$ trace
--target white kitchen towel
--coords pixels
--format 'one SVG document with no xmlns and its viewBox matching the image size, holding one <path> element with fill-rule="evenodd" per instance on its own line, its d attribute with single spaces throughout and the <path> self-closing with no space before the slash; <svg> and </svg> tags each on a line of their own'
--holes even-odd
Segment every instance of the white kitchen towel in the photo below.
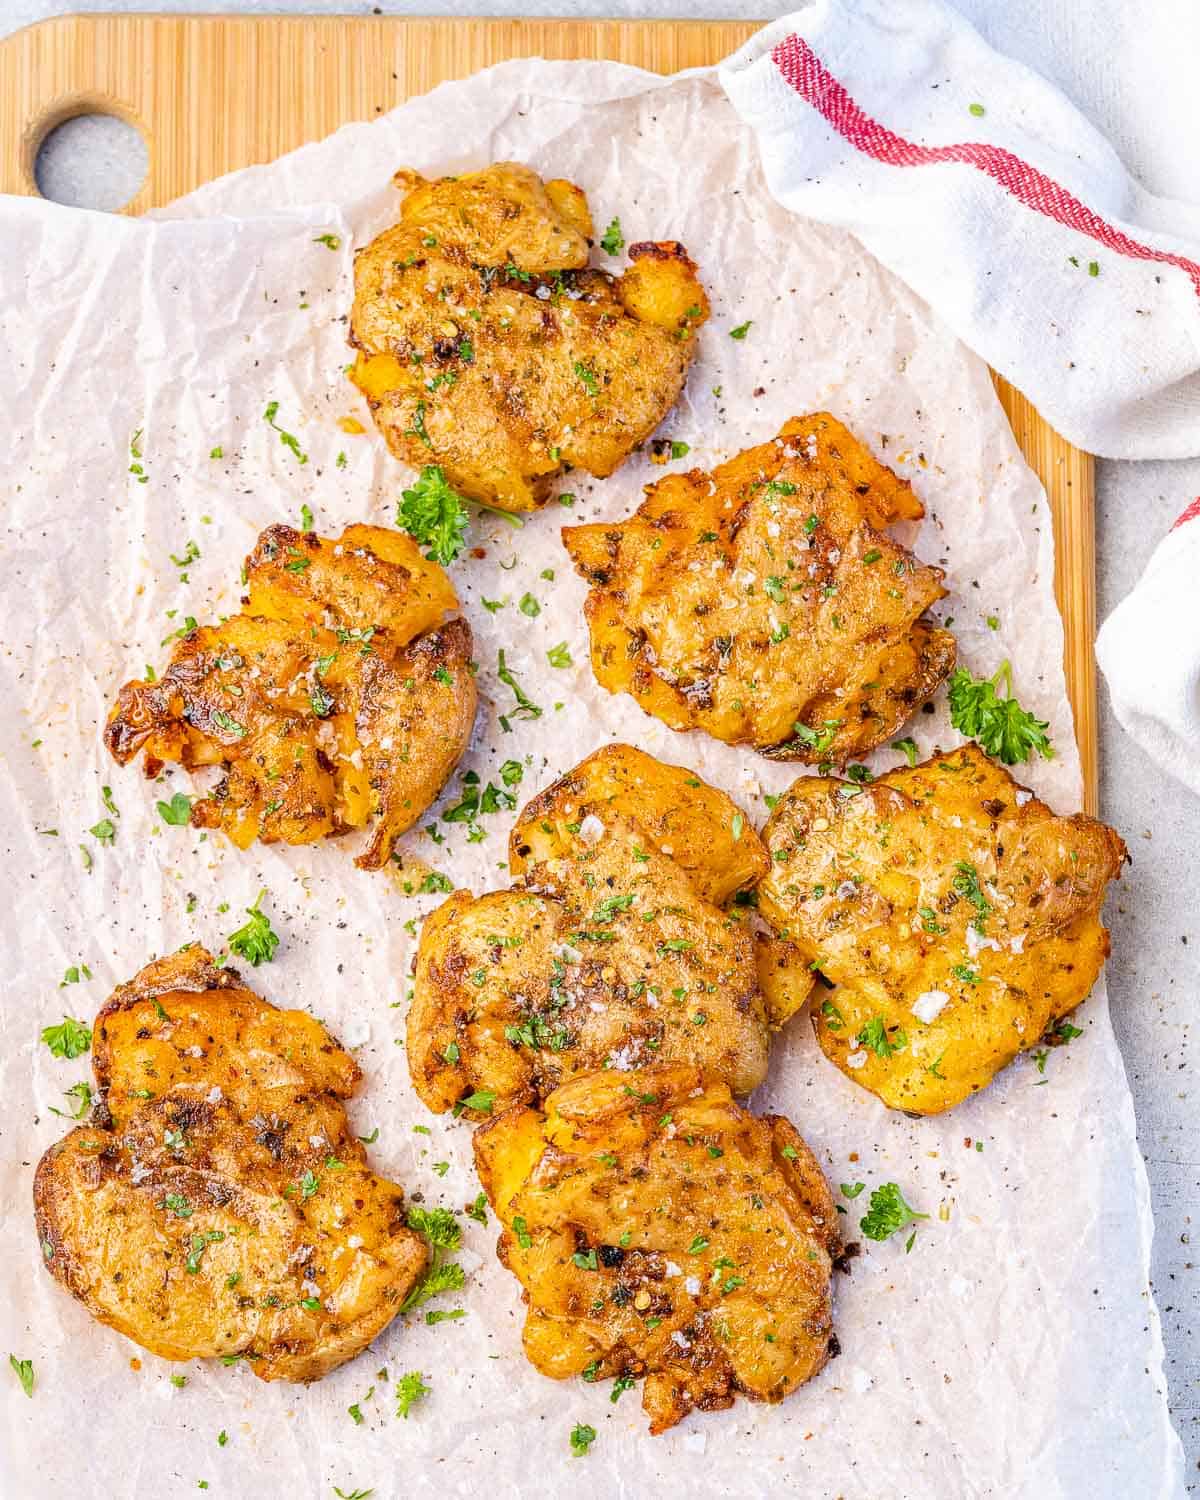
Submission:
<svg viewBox="0 0 1200 1500">
<path fill-rule="evenodd" d="M 1120 723 L 1161 766 L 1200 795 L 1200 499 L 1196 499 L 1183 511 L 1166 537 L 1160 542 L 1136 587 L 1108 617 L 1097 637 L 1096 654 L 1109 686 L 1113 707 Z"/>
<path fill-rule="evenodd" d="M 720 68 L 721 82 L 739 114 L 756 131 L 773 195 L 799 215 L 847 228 L 881 261 L 928 301 L 962 339 L 1023 392 L 1061 433 L 1087 451 L 1116 458 L 1177 458 L 1200 454 L 1200 206 L 1154 197 L 1131 178 L 1108 143 L 1061 93 L 1038 74 L 990 47 L 961 15 L 941 0 L 817 0 L 762 30 Z"/>
</svg>

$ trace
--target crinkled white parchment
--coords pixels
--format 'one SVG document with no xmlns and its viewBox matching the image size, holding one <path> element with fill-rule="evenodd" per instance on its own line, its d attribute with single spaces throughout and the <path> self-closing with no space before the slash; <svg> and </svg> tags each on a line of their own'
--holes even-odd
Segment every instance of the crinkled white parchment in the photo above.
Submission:
<svg viewBox="0 0 1200 1500">
<path fill-rule="evenodd" d="M 427 1202 L 461 1207 L 477 1194 L 467 1126 L 426 1113 L 410 1088 L 402 1043 L 415 926 L 438 898 L 406 896 L 389 876 L 355 871 L 352 843 L 246 851 L 161 822 L 153 803 L 191 784 L 178 769 L 158 788 L 105 757 L 99 729 L 120 682 L 164 661 L 169 631 L 237 608 L 240 563 L 261 528 L 310 506 L 322 533 L 362 520 L 388 525 L 407 474 L 373 434 L 346 435 L 337 419 L 367 414 L 342 375 L 353 252 L 395 216 L 389 173 L 401 165 L 448 173 L 510 156 L 585 186 L 599 227 L 618 214 L 629 238 L 680 238 L 698 260 L 714 306 L 685 395 L 663 427 L 704 467 L 773 434 L 788 415 L 828 407 L 915 485 L 929 518 L 908 531 L 920 555 L 947 567 L 961 657 L 979 672 L 1012 657 L 1021 699 L 1050 722 L 1059 758 L 1030 768 L 1028 781 L 1062 811 L 1079 805 L 1080 777 L 1064 686 L 1048 506 L 1008 431 L 984 366 L 846 235 L 792 220 L 767 197 L 750 138 L 707 74 L 663 80 L 613 65 L 522 62 L 450 86 L 278 162 L 218 182 L 142 223 L 11 199 L 0 207 L 5 505 L 0 527 L 3 700 L 0 819 L 8 893 L 1 914 L 8 982 L 3 1010 L 0 1349 L 36 1362 L 33 1400 L 4 1372 L 3 1495 L 124 1499 L 192 1494 L 298 1500 L 369 1488 L 378 1500 L 427 1495 L 899 1497 L 1165 1497 L 1180 1494 L 1179 1452 L 1165 1409 L 1158 1319 L 1147 1288 L 1150 1217 L 1131 1104 L 1101 985 L 1076 1018 L 1084 1034 L 1038 1069 L 1023 1058 L 978 1098 L 937 1120 L 891 1114 L 822 1059 L 802 1018 L 776 1042 L 769 1081 L 753 1103 L 788 1113 L 816 1150 L 833 1183 L 895 1179 L 928 1219 L 914 1243 L 869 1244 L 835 1292 L 841 1356 L 786 1403 L 697 1416 L 651 1440 L 634 1391 L 612 1405 L 608 1387 L 544 1380 L 521 1357 L 519 1288 L 494 1259 L 497 1226 L 464 1221 L 462 1321 L 397 1320 L 367 1353 L 310 1389 L 261 1384 L 246 1367 L 192 1362 L 179 1389 L 169 1367 L 93 1321 L 42 1269 L 29 1206 L 34 1163 L 65 1127 L 50 1111 L 89 1067 L 52 1059 L 37 1035 L 65 1013 L 90 1020 L 115 984 L 189 939 L 219 948 L 261 886 L 282 947 L 252 981 L 275 1003 L 312 1009 L 357 1053 L 366 1077 L 351 1114 L 377 1165 Z M 734 795 L 757 821 L 794 772 L 696 735 L 678 736 L 591 680 L 578 581 L 558 541 L 561 522 L 628 514 L 657 470 L 638 457 L 603 484 L 572 475 L 573 509 L 552 506 L 519 529 L 483 516 L 454 575 L 476 637 L 482 708 L 464 771 L 528 759 L 521 795 L 532 794 L 598 744 L 620 738 L 696 770 Z M 416 833 L 405 848 L 475 891 L 505 884 L 506 813 L 473 845 L 455 823 L 440 846 Z M 501 729 L 513 696 L 496 678 L 499 647 L 544 717 Z M 432 1394 L 398 1421 L 389 1381 L 421 1370 Z M 956 742 L 941 708 L 911 728 L 923 752 Z M 309 458 L 302 465 L 261 417 L 270 400 Z M 95 840 L 106 785 L 119 809 L 113 847 Z M 599 1432 L 587 1458 L 572 1458 L 567 1435 L 577 1421 Z M 565 640 L 575 665 L 551 669 L 546 650 Z M 140 428 L 143 476 L 130 471 L 130 436 Z M 83 962 L 93 978 L 60 989 L 65 970 Z M 845 1203 L 851 1240 L 867 1195 Z M 532 620 L 516 604 L 527 592 L 543 606 Z"/>
</svg>

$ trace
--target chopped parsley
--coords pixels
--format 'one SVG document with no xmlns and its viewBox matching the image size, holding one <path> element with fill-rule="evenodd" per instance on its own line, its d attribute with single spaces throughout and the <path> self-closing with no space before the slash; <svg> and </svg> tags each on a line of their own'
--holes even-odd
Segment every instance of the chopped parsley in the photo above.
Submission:
<svg viewBox="0 0 1200 1500">
<path fill-rule="evenodd" d="M 596 397 L 599 393 L 599 381 L 594 371 L 586 364 L 576 361 L 573 366 L 575 374 L 584 386 L 589 396 Z"/>
<path fill-rule="evenodd" d="M 323 245 L 332 251 L 336 251 L 340 249 L 341 245 L 341 241 L 340 237 L 332 233 L 326 233 L 314 238 L 314 243 Z"/>
<path fill-rule="evenodd" d="M 495 1094 L 492 1090 L 477 1090 L 457 1102 L 453 1109 L 453 1114 L 457 1117 L 464 1111 L 468 1109 L 475 1110 L 481 1113 L 491 1115 Z"/>
<path fill-rule="evenodd" d="M 417 402 L 413 422 L 413 427 L 405 431 L 405 436 L 413 436 L 417 438 L 427 447 L 432 449 L 434 445 L 428 433 L 425 423 L 426 403 L 422 400 Z"/>
<path fill-rule="evenodd" d="M 952 887 L 956 894 L 963 898 L 975 907 L 976 915 L 972 920 L 971 925 L 977 932 L 984 933 L 986 920 L 991 915 L 993 908 L 982 890 L 977 869 L 972 863 L 965 861 L 957 861 L 955 867 L 956 872 L 952 882 Z"/>
<path fill-rule="evenodd" d="M 506 663 L 505 652 L 502 648 L 498 653 L 498 679 L 512 690 L 517 703 L 516 709 L 510 711 L 512 717 L 527 719 L 539 719 L 544 711 L 528 698 Z M 508 729 L 505 716 L 501 716 L 501 724 Z"/>
<path fill-rule="evenodd" d="M 64 1118 L 69 1118 L 77 1121 L 82 1119 L 92 1103 L 92 1090 L 90 1084 L 86 1081 L 81 1081 L 63 1091 L 66 1098 L 74 1100 L 75 1104 L 69 1110 L 60 1110 L 51 1106 L 51 1112 Z"/>
<path fill-rule="evenodd" d="M 236 739 L 243 739 L 248 732 L 246 726 L 236 720 L 224 710 L 216 710 L 213 714 L 213 722 L 219 728 L 230 734 Z"/>
<path fill-rule="evenodd" d="M 185 826 L 189 823 L 192 799 L 181 792 L 176 792 L 172 797 L 169 803 L 161 800 L 157 801 L 156 807 L 163 821 L 169 825 L 176 826 Z"/>
<path fill-rule="evenodd" d="M 16 1375 L 26 1396 L 32 1398 L 35 1377 L 32 1359 L 20 1359 L 14 1354 L 10 1354 L 9 1359 L 10 1367 Z"/>
<path fill-rule="evenodd" d="M 602 235 L 600 241 L 601 248 L 610 256 L 616 256 L 624 247 L 626 242 L 623 236 L 619 217 L 614 217 Z"/>
<path fill-rule="evenodd" d="M 904 1030 L 898 1027 L 887 1028 L 881 1017 L 875 1016 L 859 1030 L 857 1041 L 860 1046 L 868 1048 L 881 1058 L 885 1060 L 907 1047 L 907 1036 Z"/>
<path fill-rule="evenodd" d="M 890 748 L 904 755 L 910 768 L 916 766 L 918 755 L 918 751 L 915 741 L 910 737 L 906 737 L 893 742 Z"/>
<path fill-rule="evenodd" d="M 301 465 L 308 464 L 308 455 L 302 451 L 298 440 L 295 435 L 278 426 L 275 420 L 279 409 L 279 401 L 270 401 L 265 409 L 263 419 L 279 436 L 281 444 L 290 451 Z"/>
<path fill-rule="evenodd" d="M 46 1027 L 41 1034 L 41 1039 L 47 1046 L 54 1057 L 67 1060 L 74 1060 L 88 1052 L 91 1046 L 92 1032 L 89 1026 L 71 1017 L 65 1017 L 60 1025 Z"/>
<path fill-rule="evenodd" d="M 753 320 L 747 320 L 746 322 L 730 330 L 729 336 L 733 339 L 741 341 L 745 339 L 752 324 Z"/>
<path fill-rule="evenodd" d="M 402 1376 L 396 1383 L 397 1416 L 406 1419 L 415 1403 L 430 1393 L 430 1387 L 424 1384 L 423 1376 L 418 1372 L 409 1372 Z"/>
<path fill-rule="evenodd" d="M 597 1435 L 596 1430 L 588 1424 L 576 1424 L 570 1434 L 570 1445 L 572 1454 L 577 1457 L 585 1456 L 588 1452 L 591 1445 L 596 1439 Z"/>
</svg>

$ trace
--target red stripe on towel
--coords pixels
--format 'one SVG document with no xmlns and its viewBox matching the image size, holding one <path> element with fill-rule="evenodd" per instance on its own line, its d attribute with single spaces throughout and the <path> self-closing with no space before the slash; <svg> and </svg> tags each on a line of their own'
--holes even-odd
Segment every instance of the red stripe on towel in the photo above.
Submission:
<svg viewBox="0 0 1200 1500">
<path fill-rule="evenodd" d="M 1125 256 L 1174 266 L 1186 272 L 1200 296 L 1200 266 L 1184 257 L 1142 244 L 1112 225 L 1058 183 L 1006 149 L 985 143 L 927 147 L 910 142 L 867 115 L 800 37 L 792 34 L 772 49 L 772 59 L 786 81 L 851 145 L 879 162 L 896 166 L 914 166 L 950 162 L 972 166 L 989 176 L 1025 206 L 1031 208 Z"/>
</svg>

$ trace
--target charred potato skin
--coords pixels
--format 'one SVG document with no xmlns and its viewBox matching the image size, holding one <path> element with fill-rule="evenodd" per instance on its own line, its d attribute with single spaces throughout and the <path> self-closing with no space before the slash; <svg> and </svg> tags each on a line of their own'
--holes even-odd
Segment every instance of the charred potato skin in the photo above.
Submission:
<svg viewBox="0 0 1200 1500">
<path fill-rule="evenodd" d="M 1128 856 L 1115 831 L 1085 815 L 1058 816 L 973 744 L 891 772 L 847 796 L 836 779 L 802 778 L 781 798 L 763 832 L 774 863 L 759 889 L 760 912 L 830 984 L 810 1011 L 818 1042 L 830 1061 L 890 1107 L 925 1115 L 947 1110 L 987 1085 L 1001 1068 L 1046 1037 L 1048 1028 L 1086 998 L 1109 952 L 1108 935 L 1099 918 L 1105 890 Z M 886 1044 L 863 1045 L 863 1029 L 881 1027 Z"/>
<path fill-rule="evenodd" d="M 502 162 L 468 176 L 428 181 L 406 170 L 393 179 L 404 195 L 398 223 L 357 254 L 350 343 L 359 352 L 352 375 L 392 453 L 414 466 L 436 463 L 463 495 L 509 511 L 529 511 L 544 503 L 567 464 L 605 478 L 655 429 L 678 397 L 709 305 L 691 259 L 675 242 L 631 246 L 631 265 L 618 279 L 587 266 L 592 225 L 583 191 L 560 179 L 544 183 L 524 165 Z"/>
<path fill-rule="evenodd" d="M 34 1176 L 35 1223 L 44 1262 L 52 1275 L 99 1320 L 165 1359 L 242 1355 L 263 1380 L 313 1381 L 361 1351 L 394 1317 L 427 1263 L 424 1241 L 405 1226 L 403 1191 L 370 1171 L 365 1151 L 350 1129 L 342 1102 L 358 1084 L 358 1067 L 315 1020 L 299 1012 L 277 1012 L 199 948 L 156 962 L 118 991 L 95 1022 L 98 1099 L 90 1124 L 78 1126 L 45 1153 Z"/>
<path fill-rule="evenodd" d="M 239 849 L 259 841 L 303 844 L 373 824 L 372 835 L 355 862 L 363 869 L 384 867 L 394 844 L 436 797 L 468 744 L 476 709 L 471 630 L 462 616 L 443 619 L 458 603 L 443 569 L 423 558 L 411 537 L 379 528 L 351 525 L 336 542 L 278 524 L 264 532 L 247 562 L 244 611 L 217 626 L 198 626 L 175 644 L 169 666 L 155 683 L 131 682 L 122 687 L 105 729 L 105 745 L 122 766 L 143 751 L 145 776 L 155 778 L 168 760 L 192 769 L 221 765 L 225 774 L 211 793 L 192 804 L 192 826 L 223 830 Z"/>
<path fill-rule="evenodd" d="M 406 1048 L 415 1089 L 431 1111 L 462 1110 L 462 1100 L 484 1092 L 491 1110 L 544 1096 L 571 1078 L 605 1067 L 630 1068 L 662 1060 L 698 1065 L 744 1095 L 762 1082 L 768 1062 L 768 1031 L 751 936 L 745 925 L 718 908 L 711 897 L 731 894 L 765 868 L 765 854 L 754 831 L 729 798 L 679 768 L 666 766 L 622 745 L 597 751 L 517 814 L 510 867 L 519 884 L 478 897 L 457 891 L 425 921 L 419 942 Z"/>
<path fill-rule="evenodd" d="M 643 1406 L 657 1435 L 692 1411 L 727 1408 L 738 1394 L 778 1402 L 818 1372 L 836 1348 L 832 1333 L 831 1271 L 840 1249 L 834 1204 L 820 1167 L 793 1126 L 781 1117 L 754 1118 L 737 1106 L 726 1089 L 691 1069 L 665 1066 L 624 1075 L 599 1074 L 577 1080 L 548 1097 L 542 1112 L 517 1106 L 476 1132 L 475 1151 L 480 1178 L 503 1225 L 497 1256 L 521 1280 L 526 1305 L 525 1350 L 535 1367 L 550 1377 L 644 1375 Z"/>
<path fill-rule="evenodd" d="M 924 512 L 912 491 L 827 412 L 789 420 L 775 439 L 737 456 L 711 473 L 672 474 L 649 488 L 637 513 L 623 521 L 565 527 L 562 537 L 576 569 L 592 586 L 585 605 L 595 677 L 610 692 L 629 692 L 642 708 L 678 731 L 699 728 L 728 743 L 750 745 L 770 758 L 841 763 L 883 744 L 936 690 L 955 665 L 954 637 L 922 616 L 944 593 L 941 570 L 921 563 L 883 529 L 898 520 L 917 520 Z"/>
</svg>

